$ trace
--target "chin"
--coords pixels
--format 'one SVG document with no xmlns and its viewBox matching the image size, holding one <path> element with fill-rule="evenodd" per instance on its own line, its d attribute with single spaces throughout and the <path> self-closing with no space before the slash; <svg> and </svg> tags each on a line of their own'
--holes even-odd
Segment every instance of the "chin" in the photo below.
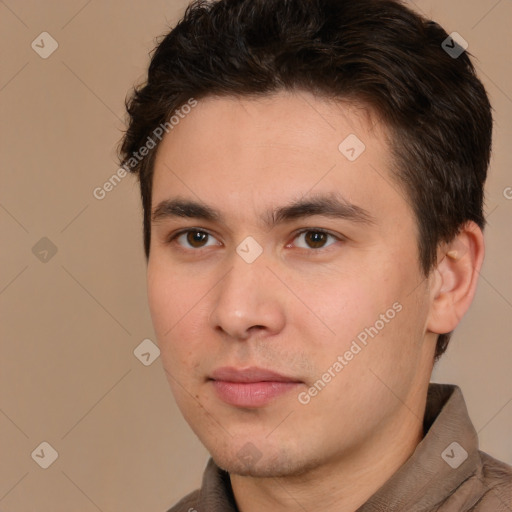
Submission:
<svg viewBox="0 0 512 512">
<path fill-rule="evenodd" d="M 295 454 L 280 448 L 278 452 L 273 454 L 263 453 L 248 442 L 244 444 L 241 448 L 237 450 L 231 449 L 222 453 L 210 451 L 213 459 L 217 466 L 231 474 L 260 478 L 269 478 L 299 476 L 304 474 L 323 463 L 319 460 L 305 459 L 303 454 Z"/>
</svg>

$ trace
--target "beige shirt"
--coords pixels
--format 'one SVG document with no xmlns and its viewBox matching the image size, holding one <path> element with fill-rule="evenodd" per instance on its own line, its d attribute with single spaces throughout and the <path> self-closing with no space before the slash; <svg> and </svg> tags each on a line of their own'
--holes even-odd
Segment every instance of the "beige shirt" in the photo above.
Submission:
<svg viewBox="0 0 512 512">
<path fill-rule="evenodd" d="M 478 450 L 478 437 L 470 418 L 459 386 L 430 383 L 424 422 L 425 435 L 411 456 L 386 483 L 373 494 L 368 501 L 353 512 L 512 512 L 512 467 Z M 202 487 L 188 495 L 167 512 L 238 512 L 231 487 L 229 474 L 219 468 L 210 457 L 203 475 Z"/>
</svg>

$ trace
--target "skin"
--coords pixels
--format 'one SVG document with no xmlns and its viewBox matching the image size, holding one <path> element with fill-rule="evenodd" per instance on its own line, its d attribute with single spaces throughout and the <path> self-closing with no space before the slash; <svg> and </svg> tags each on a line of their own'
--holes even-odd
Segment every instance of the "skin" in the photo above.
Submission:
<svg viewBox="0 0 512 512">
<path fill-rule="evenodd" d="M 392 177 L 393 166 L 384 125 L 362 105 L 334 103 L 301 90 L 258 98 L 206 97 L 161 141 L 155 164 L 152 206 L 177 197 L 198 201 L 221 211 L 223 222 L 167 216 L 154 221 L 148 266 L 148 301 L 166 375 L 183 416 L 219 466 L 229 472 L 237 505 L 242 512 L 262 510 L 287 511 L 296 510 L 355 511 L 408 459 L 423 436 L 422 424 L 437 335 L 455 328 L 472 301 L 484 253 L 483 235 L 475 223 L 466 224 L 452 244 L 440 246 L 438 266 L 426 279 L 419 266 L 416 220 L 406 197 Z M 297 379 L 301 384 L 262 407 L 240 408 L 220 400 L 208 378 L 214 369 L 224 366 L 266 368 Z M 372 224 L 317 215 L 292 220 L 269 229 L 260 220 L 266 211 L 300 199 L 334 191 L 371 214 L 376 221 Z M 307 391 L 349 349 L 353 340 L 397 303 L 403 307 L 322 390 L 305 405 L 298 400 L 298 393 Z M 367 147 L 352 163 L 337 148 L 349 134 L 356 134 Z M 235 250 L 248 235 L 254 238 L 264 251 L 253 263 L 247 263 Z M 168 243 L 169 236 L 189 227 L 209 234 L 202 243 L 183 235 Z M 251 461 L 238 456 L 249 442 L 256 448 Z M 314 244 L 315 229 L 324 229 L 333 234 Z"/>
</svg>

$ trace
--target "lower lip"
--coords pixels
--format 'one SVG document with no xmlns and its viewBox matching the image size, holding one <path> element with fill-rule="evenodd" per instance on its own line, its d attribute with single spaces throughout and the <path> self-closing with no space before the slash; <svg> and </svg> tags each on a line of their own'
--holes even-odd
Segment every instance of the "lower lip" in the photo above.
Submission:
<svg viewBox="0 0 512 512">
<path fill-rule="evenodd" d="M 232 405 L 240 407 L 259 407 L 267 404 L 277 397 L 286 393 L 297 387 L 301 383 L 295 382 L 253 382 L 249 383 L 220 381 L 213 380 L 212 382 L 215 390 L 219 397 L 225 402 Z"/>
</svg>

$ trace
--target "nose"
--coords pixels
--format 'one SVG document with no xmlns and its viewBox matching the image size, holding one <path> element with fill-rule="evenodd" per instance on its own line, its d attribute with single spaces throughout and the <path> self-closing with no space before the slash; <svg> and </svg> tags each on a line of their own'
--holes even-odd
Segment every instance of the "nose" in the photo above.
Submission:
<svg viewBox="0 0 512 512">
<path fill-rule="evenodd" d="M 270 269 L 268 260 L 263 253 L 253 263 L 247 263 L 236 252 L 233 256 L 231 268 L 215 289 L 209 321 L 212 328 L 223 333 L 230 338 L 238 340 L 245 340 L 257 334 L 261 336 L 261 331 L 265 331 L 265 335 L 277 334 L 284 327 L 286 319 L 285 311 L 286 289 Z"/>
</svg>

